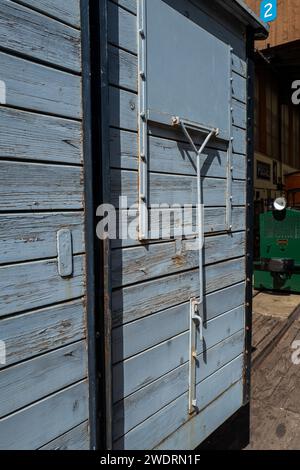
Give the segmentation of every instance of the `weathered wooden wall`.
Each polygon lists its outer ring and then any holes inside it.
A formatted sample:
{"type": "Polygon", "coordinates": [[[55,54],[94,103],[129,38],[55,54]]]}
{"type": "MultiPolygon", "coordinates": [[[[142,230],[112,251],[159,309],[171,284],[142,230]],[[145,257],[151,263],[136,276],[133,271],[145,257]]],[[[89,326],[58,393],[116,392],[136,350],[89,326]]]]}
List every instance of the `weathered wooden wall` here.
{"type": "MultiPolygon", "coordinates": [[[[191,420],[188,411],[189,299],[198,294],[198,253],[187,251],[184,241],[179,251],[175,241],[142,244],[133,240],[124,240],[112,244],[111,260],[113,343],[113,443],[115,449],[194,448],[223,422],[243,405],[243,364],[244,360],[245,296],[246,112],[247,93],[246,86],[247,71],[243,28],[224,12],[219,18],[210,9],[209,2],[200,2],[201,10],[192,2],[185,2],[186,14],[190,17],[199,15],[209,31],[233,47],[233,183],[233,234],[209,233],[212,229],[222,231],[225,227],[225,189],[226,165],[224,148],[212,145],[207,151],[209,158],[204,177],[205,223],[207,234],[205,244],[205,338],[203,347],[199,349],[197,373],[197,393],[201,412],[191,420]]],[[[122,1],[108,1],[110,162],[111,200],[116,204],[120,195],[127,196],[130,205],[138,201],[137,105],[137,35],[136,0],[122,1]]],[[[150,198],[152,203],[167,202],[196,203],[196,171],[188,157],[195,158],[183,135],[174,131],[166,132],[153,126],[149,134],[150,198]]]]}
{"type": "Polygon", "coordinates": [[[0,340],[6,343],[7,363],[0,366],[0,449],[89,449],[87,362],[84,273],[85,267],[82,128],[81,67],[80,0],[25,0],[21,2],[0,0],[0,79],[5,85],[6,94],[2,98],[0,114],[0,340]],[[71,277],[63,279],[58,275],[56,235],[61,228],[68,228],[72,231],[74,272],[71,277]]]}

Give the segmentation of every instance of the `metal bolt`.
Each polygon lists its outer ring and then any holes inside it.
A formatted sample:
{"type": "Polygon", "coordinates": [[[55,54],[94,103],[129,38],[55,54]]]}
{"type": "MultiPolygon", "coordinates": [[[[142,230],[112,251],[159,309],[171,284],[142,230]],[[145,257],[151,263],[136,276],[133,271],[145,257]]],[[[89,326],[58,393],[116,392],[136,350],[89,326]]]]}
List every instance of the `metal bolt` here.
{"type": "Polygon", "coordinates": [[[144,72],[141,71],[140,74],[141,79],[144,80],[145,80],[146,77],[144,72]]]}
{"type": "Polygon", "coordinates": [[[146,115],[145,112],[141,112],[143,113],[140,113],[140,116],[142,120],[145,120],[146,119],[146,115]]]}
{"type": "Polygon", "coordinates": [[[146,38],[145,37],[145,33],[143,29],[141,29],[140,28],[139,33],[142,39],[146,38]]]}
{"type": "Polygon", "coordinates": [[[142,161],[145,161],[146,159],[146,158],[145,154],[141,154],[140,156],[142,161]]]}

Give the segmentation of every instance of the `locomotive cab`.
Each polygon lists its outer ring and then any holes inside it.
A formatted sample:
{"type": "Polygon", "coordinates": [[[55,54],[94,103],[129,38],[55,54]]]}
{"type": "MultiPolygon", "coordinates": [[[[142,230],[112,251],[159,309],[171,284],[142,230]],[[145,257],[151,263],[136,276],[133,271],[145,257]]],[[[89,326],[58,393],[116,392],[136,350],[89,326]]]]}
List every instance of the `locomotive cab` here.
{"type": "Polygon", "coordinates": [[[260,259],[254,263],[254,287],[258,290],[266,290],[292,292],[300,293],[300,172],[286,176],[286,198],[282,197],[275,200],[272,210],[260,215],[260,259]]]}

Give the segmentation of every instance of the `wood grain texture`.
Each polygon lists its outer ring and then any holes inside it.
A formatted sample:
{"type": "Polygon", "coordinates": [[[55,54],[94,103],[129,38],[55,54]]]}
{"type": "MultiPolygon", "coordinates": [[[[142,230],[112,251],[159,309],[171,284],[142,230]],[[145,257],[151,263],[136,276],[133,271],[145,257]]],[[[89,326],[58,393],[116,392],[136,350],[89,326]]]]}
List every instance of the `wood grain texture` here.
{"type": "Polygon", "coordinates": [[[0,215],[0,242],[1,264],[4,264],[57,257],[57,232],[63,228],[67,228],[71,230],[72,236],[73,254],[78,254],[83,253],[85,249],[84,240],[84,218],[83,214],[77,213],[54,213],[28,214],[10,214],[0,215]]]}
{"type": "Polygon", "coordinates": [[[64,388],[84,379],[87,375],[87,359],[84,341],[41,356],[15,366],[7,368],[0,372],[0,391],[1,395],[0,410],[0,418],[26,406],[64,388]]]}
{"type": "Polygon", "coordinates": [[[232,144],[234,153],[238,154],[247,155],[246,144],[247,135],[245,130],[237,127],[233,126],[233,140],[232,144]]]}
{"type": "Polygon", "coordinates": [[[232,57],[232,68],[234,72],[246,78],[247,76],[247,63],[242,59],[235,54],[233,52],[232,57]]]}
{"type": "MultiPolygon", "coordinates": [[[[190,302],[185,303],[165,310],[117,328],[112,331],[112,345],[113,363],[119,362],[140,353],[189,329],[189,324],[190,302]]],[[[245,284],[241,283],[206,296],[204,304],[204,320],[208,321],[237,307],[244,303],[245,288],[245,284]]]]}
{"type": "Polygon", "coordinates": [[[238,74],[234,72],[233,71],[232,78],[233,76],[232,87],[232,94],[233,98],[243,103],[247,103],[247,79],[238,74]]]}
{"type": "Polygon", "coordinates": [[[60,0],[22,0],[22,3],[30,7],[32,7],[40,11],[45,14],[47,14],[64,22],[74,26],[80,29],[80,0],[70,0],[63,2],[60,0]]]}
{"type": "Polygon", "coordinates": [[[108,41],[112,44],[120,47],[124,49],[133,53],[137,53],[137,21],[136,16],[124,9],[119,7],[116,4],[109,1],[108,4],[108,41]]]}
{"type": "MultiPolygon", "coordinates": [[[[192,271],[181,273],[155,280],[117,290],[113,293],[112,298],[113,324],[115,326],[132,321],[182,303],[197,295],[199,290],[199,279],[198,270],[192,270],[192,271]]],[[[207,294],[245,280],[245,258],[229,261],[215,265],[209,266],[205,269],[205,291],[207,294]]]]}
{"type": "Polygon", "coordinates": [[[19,58],[2,53],[0,53],[0,79],[5,82],[6,88],[6,104],[10,106],[52,114],[60,116],[78,119],[82,117],[81,102],[81,81],[80,77],[60,71],[19,58]]]}
{"type": "Polygon", "coordinates": [[[57,260],[50,260],[17,264],[0,268],[0,302],[1,306],[0,317],[6,315],[12,314],[44,306],[77,298],[84,294],[83,283],[83,270],[84,256],[75,256],[73,260],[73,273],[72,277],[63,279],[59,276],[57,266],[57,260]]]}
{"type": "Polygon", "coordinates": [[[82,136],[80,123],[70,120],[47,116],[1,107],[0,110],[0,158],[9,158],[27,160],[31,160],[77,164],[81,164],[83,159],[82,152],[82,136]]]}
{"type": "Polygon", "coordinates": [[[2,46],[11,51],[19,53],[31,58],[40,60],[47,63],[60,66],[76,72],[81,72],[81,55],[80,32],[75,29],[54,20],[46,16],[24,6],[9,0],[1,0],[0,42],[2,46]]]}
{"type": "MultiPolygon", "coordinates": [[[[131,395],[114,405],[113,412],[113,424],[114,440],[119,438],[166,406],[188,390],[188,363],[186,363],[131,395]]],[[[198,357],[197,380],[197,384],[201,384],[205,379],[236,358],[242,353],[244,346],[244,332],[240,331],[213,347],[207,350],[205,354],[201,353],[198,357]]]]}
{"type": "MultiPolygon", "coordinates": [[[[182,234],[194,236],[197,232],[196,219],[195,214],[186,215],[184,227],[183,222],[182,214],[172,210],[151,209],[149,212],[149,217],[151,233],[151,243],[158,243],[165,239],[169,240],[173,236],[177,238],[182,238],[182,234]],[[171,237],[163,231],[167,224],[170,229],[171,237]]],[[[205,208],[204,213],[204,229],[206,234],[218,232],[226,231],[225,207],[215,207],[211,208],[205,208]]],[[[114,249],[124,247],[142,246],[142,244],[138,239],[138,223],[137,212],[133,211],[134,213],[129,215],[128,219],[132,230],[132,235],[128,238],[129,234],[122,239],[112,240],[112,246],[114,249]]],[[[234,207],[232,213],[232,231],[241,231],[245,230],[245,211],[244,207],[234,207]]],[[[121,219],[118,223],[118,228],[122,228],[124,234],[124,224],[121,219]]],[[[122,214],[120,210],[119,216],[122,220],[122,214]]]]}
{"type": "Polygon", "coordinates": [[[6,347],[7,362],[6,366],[10,366],[17,363],[68,345],[68,344],[79,341],[85,338],[86,334],[86,327],[84,307],[81,299],[64,304],[46,308],[20,315],[16,315],[10,318],[1,320],[1,339],[5,341],[6,347]]]}
{"type": "MultiPolygon", "coordinates": [[[[170,450],[176,448],[183,448],[187,450],[193,450],[220,426],[220,423],[224,422],[232,416],[238,409],[242,407],[243,401],[243,380],[240,380],[221,395],[191,421],[187,421],[180,427],[167,439],[166,439],[157,446],[157,450],[170,450]]],[[[172,414],[176,414],[176,409],[174,406],[171,412],[172,414]]]]}
{"type": "MultiPolygon", "coordinates": [[[[271,23],[269,36],[265,41],[256,41],[256,46],[259,50],[288,43],[294,41],[299,40],[300,34],[300,13],[298,0],[289,0],[285,1],[281,0],[277,2],[278,4],[278,8],[277,12],[278,18],[282,18],[282,21],[276,21],[271,23]]],[[[246,0],[246,2],[256,14],[260,15],[260,7],[261,3],[260,0],[246,0]]]]}
{"type": "MultiPolygon", "coordinates": [[[[171,370],[176,368],[188,361],[189,357],[189,331],[184,333],[158,345],[121,363],[116,364],[113,368],[113,395],[114,403],[124,398],[166,374],[171,370]]],[[[208,321],[203,332],[204,336],[203,343],[198,338],[197,352],[198,354],[209,349],[234,334],[243,329],[245,321],[244,307],[238,307],[238,308],[208,321]]]]}
{"type": "Polygon", "coordinates": [[[135,0],[113,0],[114,2],[115,3],[125,8],[133,13],[137,14],[137,1],[135,0]]]}
{"type": "Polygon", "coordinates": [[[44,164],[14,162],[8,161],[0,160],[0,211],[32,210],[36,211],[40,210],[73,209],[83,209],[83,188],[82,169],[78,167],[44,164]]]}
{"type": "MultiPolygon", "coordinates": [[[[149,173],[149,181],[148,185],[149,189],[149,196],[148,205],[155,205],[166,204],[170,206],[176,204],[180,206],[187,205],[196,206],[198,201],[197,184],[197,180],[196,176],[191,177],[187,176],[149,173]]],[[[111,170],[110,174],[111,178],[111,204],[118,208],[119,206],[119,198],[121,195],[127,197],[127,204],[131,206],[138,203],[138,173],[133,171],[121,170],[111,170]]],[[[203,202],[206,207],[222,206],[226,206],[226,195],[227,183],[225,179],[209,178],[203,177],[202,181],[203,195],[203,202]]],[[[245,205],[246,199],[246,184],[242,181],[233,180],[232,189],[233,200],[232,200],[234,206],[245,205]]]]}
{"type": "Polygon", "coordinates": [[[134,55],[125,51],[114,46],[110,45],[108,48],[108,52],[109,56],[108,62],[109,84],[119,87],[126,88],[131,91],[136,92],[138,83],[137,66],[137,57],[134,55]]]}
{"type": "MultiPolygon", "coordinates": [[[[151,449],[156,446],[167,437],[187,422],[191,422],[186,406],[188,399],[188,393],[185,394],[138,426],[115,443],[115,448],[136,449],[151,449]]],[[[197,417],[201,416],[202,412],[210,403],[214,403],[224,392],[232,387],[239,381],[241,382],[242,370],[242,362],[240,357],[227,365],[205,380],[198,386],[196,391],[199,404],[200,412],[197,417]]],[[[205,425],[209,425],[212,419],[220,419],[219,416],[214,418],[209,417],[205,425]]]]}
{"type": "Polygon", "coordinates": [[[86,420],[88,416],[88,382],[80,382],[80,383],[42,400],[14,414],[0,420],[0,432],[1,436],[0,449],[4,450],[30,450],[39,448],[59,436],[86,420]]]}
{"type": "MultiPolygon", "coordinates": [[[[158,172],[170,174],[196,175],[197,156],[191,148],[190,144],[162,138],[154,136],[150,136],[148,141],[149,147],[149,170],[153,172],[158,172]]],[[[137,136],[133,133],[115,129],[111,129],[110,136],[110,163],[111,167],[132,170],[138,170],[138,165],[137,136]]],[[[202,169],[202,175],[208,177],[215,177],[226,178],[227,156],[226,152],[216,148],[206,148],[203,154],[202,160],[203,164],[202,169]]],[[[246,175],[246,160],[244,156],[233,154],[233,179],[245,179],[246,175]]]]}
{"type": "Polygon", "coordinates": [[[232,113],[232,121],[233,125],[239,127],[243,129],[246,129],[247,125],[246,121],[247,119],[247,115],[246,108],[245,104],[235,100],[233,100],[232,105],[233,110],[232,113]]]}
{"type": "MultiPolygon", "coordinates": [[[[175,242],[148,245],[148,244],[135,248],[129,248],[125,250],[115,250],[112,254],[112,284],[114,288],[138,282],[143,282],[149,279],[196,268],[199,264],[199,259],[198,250],[189,251],[190,242],[182,241],[179,253],[175,242]]],[[[207,238],[205,242],[204,255],[204,264],[210,264],[245,255],[245,232],[228,235],[224,235],[207,238]]]]}
{"type": "MultiPolygon", "coordinates": [[[[113,394],[115,402],[126,397],[159,378],[188,361],[189,347],[189,331],[158,345],[142,353],[114,366],[113,371],[113,394]],[[147,368],[142,366],[147,363],[147,368]]],[[[241,330],[244,325],[244,308],[240,307],[230,312],[211,320],[206,324],[203,343],[199,341],[196,352],[200,353],[209,349],[241,330]]]]}
{"type": "Polygon", "coordinates": [[[54,440],[39,449],[40,450],[50,451],[57,450],[65,451],[68,450],[89,450],[90,446],[89,445],[89,428],[88,421],[87,421],[72,429],[66,433],[54,440]]]}
{"type": "MultiPolygon", "coordinates": [[[[138,103],[137,94],[115,87],[111,86],[109,90],[110,120],[110,126],[132,131],[137,131],[138,127],[137,120],[137,115],[138,103]]],[[[232,122],[234,126],[241,127],[242,129],[246,129],[246,116],[247,112],[246,105],[236,100],[233,100],[232,105],[232,122]]],[[[244,94],[245,90],[244,89],[239,92],[239,96],[244,94]]],[[[240,79],[246,82],[241,76],[240,79]]],[[[236,78],[240,76],[236,74],[236,78]]],[[[238,78],[236,83],[239,83],[238,78]]],[[[237,89],[235,92],[238,93],[237,89]]]]}

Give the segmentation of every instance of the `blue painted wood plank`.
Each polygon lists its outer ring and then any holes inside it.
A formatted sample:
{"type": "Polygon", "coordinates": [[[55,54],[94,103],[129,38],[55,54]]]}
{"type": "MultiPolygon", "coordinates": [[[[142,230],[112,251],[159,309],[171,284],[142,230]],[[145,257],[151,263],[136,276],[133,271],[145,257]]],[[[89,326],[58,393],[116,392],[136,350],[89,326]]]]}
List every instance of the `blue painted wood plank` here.
{"type": "Polygon", "coordinates": [[[42,309],[20,315],[15,315],[6,319],[1,319],[1,339],[6,343],[6,366],[11,366],[15,364],[62,347],[66,346],[71,343],[79,341],[85,338],[86,334],[85,312],[82,299],[42,309]]]}
{"type": "Polygon", "coordinates": [[[0,302],[1,308],[0,313],[0,317],[11,314],[45,306],[56,303],[74,299],[84,295],[84,281],[83,272],[84,256],[74,256],[73,277],[63,279],[59,276],[57,266],[57,259],[50,260],[11,265],[11,266],[0,267],[0,302]]]}
{"type": "MultiPolygon", "coordinates": [[[[180,252],[175,241],[167,243],[155,244],[150,245],[146,244],[136,248],[132,248],[115,250],[112,254],[112,281],[113,287],[118,287],[139,282],[143,282],[149,279],[166,275],[177,272],[196,268],[199,264],[199,259],[198,250],[189,251],[190,241],[182,241],[180,252]]],[[[217,236],[206,238],[204,250],[204,264],[210,264],[245,255],[245,232],[217,236]]]]}
{"type": "Polygon", "coordinates": [[[232,105],[233,110],[232,113],[232,121],[233,125],[239,127],[243,129],[247,129],[247,122],[246,124],[247,117],[247,113],[246,106],[242,103],[235,100],[233,100],[232,105]]]}
{"type": "Polygon", "coordinates": [[[52,68],[34,63],[23,59],[5,54],[0,52],[0,79],[5,83],[6,89],[4,104],[15,107],[47,113],[65,117],[80,119],[82,115],[81,102],[81,78],[75,75],[56,70],[52,68]]]}
{"type": "Polygon", "coordinates": [[[171,436],[159,445],[157,446],[156,450],[168,450],[176,448],[183,448],[187,450],[193,450],[237,411],[243,406],[243,380],[240,380],[216,400],[201,413],[195,417],[195,419],[178,428],[178,430],[171,436]]]}
{"type": "Polygon", "coordinates": [[[81,72],[81,37],[79,31],[52,19],[42,14],[17,3],[7,0],[1,0],[1,7],[0,39],[1,46],[8,50],[25,55],[30,58],[37,59],[48,63],[52,65],[57,65],[71,70],[77,72],[81,72]]]}
{"type": "Polygon", "coordinates": [[[76,427],[54,440],[39,449],[40,450],[55,451],[59,450],[63,451],[70,450],[78,451],[79,450],[90,450],[89,439],[89,424],[87,420],[85,422],[76,427]]]}
{"type": "Polygon", "coordinates": [[[135,14],[137,13],[137,1],[135,0],[113,0],[114,2],[130,11],[135,14]]]}
{"type": "MultiPolygon", "coordinates": [[[[112,345],[113,363],[119,362],[142,352],[156,345],[180,334],[189,329],[189,318],[190,304],[188,302],[157,313],[114,329],[112,335],[112,345]]],[[[243,304],[245,293],[245,284],[241,283],[206,296],[204,307],[204,314],[206,321],[210,320],[243,304]]]]}
{"type": "Polygon", "coordinates": [[[232,65],[233,71],[234,71],[244,77],[247,78],[247,63],[242,59],[235,54],[233,52],[232,57],[232,65]]]}
{"type": "Polygon", "coordinates": [[[82,135],[80,123],[70,120],[47,116],[1,107],[0,112],[0,158],[6,158],[52,162],[57,162],[75,164],[82,164],[83,160],[82,151],[82,135]]]}
{"type": "Polygon", "coordinates": [[[137,57],[134,55],[125,51],[114,46],[110,45],[108,49],[109,58],[108,63],[109,83],[114,86],[119,87],[125,88],[134,92],[137,92],[138,79],[137,64],[137,57]]]}
{"type": "Polygon", "coordinates": [[[38,10],[47,15],[47,14],[56,18],[64,22],[72,25],[78,28],[80,27],[80,0],[70,0],[63,2],[60,0],[22,0],[22,3],[34,8],[38,10]]]}
{"type": "Polygon", "coordinates": [[[0,450],[32,450],[40,447],[71,429],[84,421],[88,418],[88,382],[81,382],[38,402],[14,414],[0,420],[0,432],[1,436],[0,445],[0,450]]]}
{"type": "MultiPolygon", "coordinates": [[[[144,386],[145,386],[179,366],[188,361],[189,355],[189,331],[172,339],[118,364],[113,367],[113,398],[115,402],[133,393],[144,386]]],[[[238,307],[238,308],[217,317],[208,322],[204,330],[204,341],[199,343],[196,351],[200,354],[203,348],[208,349],[212,347],[235,333],[243,329],[245,321],[244,316],[244,307],[238,307]]]]}
{"type": "Polygon", "coordinates": [[[232,94],[233,98],[242,102],[243,103],[247,103],[247,79],[238,74],[234,72],[233,74],[232,89],[232,94]]]}
{"type": "MultiPolygon", "coordinates": [[[[224,392],[232,390],[236,385],[241,383],[242,368],[241,359],[238,358],[205,380],[198,388],[197,392],[201,412],[191,420],[188,414],[187,406],[188,400],[188,394],[186,393],[144,422],[115,443],[115,449],[124,448],[130,450],[152,449],[157,446],[171,434],[186,423],[191,423],[193,429],[196,421],[201,421],[203,427],[209,426],[209,423],[223,419],[219,415],[212,418],[207,416],[205,411],[210,403],[216,403],[224,394],[224,392]],[[200,386],[202,391],[207,393],[201,394],[200,386]],[[204,412],[206,420],[203,422],[204,412]]],[[[234,397],[234,403],[237,410],[241,405],[240,399],[240,394],[234,397]]],[[[229,409],[227,403],[223,413],[229,409]]],[[[187,449],[181,445],[177,448],[187,449]]],[[[200,445],[201,439],[198,442],[200,445]]]]}
{"type": "Polygon", "coordinates": [[[82,380],[87,377],[87,358],[85,344],[84,342],[80,342],[35,358],[4,370],[0,371],[0,391],[1,395],[0,408],[0,418],[16,411],[53,393],[82,380]]]}
{"type": "MultiPolygon", "coordinates": [[[[170,206],[176,204],[182,207],[186,204],[196,206],[198,200],[197,195],[197,180],[196,176],[191,176],[171,175],[156,173],[149,173],[149,204],[166,204],[170,206]]],[[[119,196],[126,196],[128,205],[131,206],[138,203],[138,173],[133,171],[112,169],[110,173],[111,180],[111,202],[115,207],[119,207],[119,196]]],[[[203,177],[202,181],[203,193],[203,202],[206,207],[222,206],[226,206],[226,195],[227,183],[225,179],[211,178],[203,177]]],[[[244,182],[234,180],[232,185],[233,201],[233,205],[245,205],[245,199],[246,186],[244,182]]]]}
{"type": "Polygon", "coordinates": [[[66,210],[83,209],[83,187],[82,170],[80,167],[56,165],[19,162],[0,160],[0,211],[43,210],[66,210]]]}
{"type": "MultiPolygon", "coordinates": [[[[113,324],[115,327],[121,324],[130,322],[187,301],[191,298],[198,295],[199,291],[199,276],[197,268],[196,270],[164,277],[163,280],[159,279],[142,283],[115,291],[112,296],[112,302],[113,324]]],[[[205,271],[205,291],[207,294],[241,282],[245,279],[245,258],[225,262],[216,265],[208,266],[205,271]]]]}
{"type": "Polygon", "coordinates": [[[120,47],[133,53],[137,53],[137,19],[135,15],[126,10],[111,2],[108,2],[108,41],[112,44],[120,47]]]}
{"type": "Polygon", "coordinates": [[[247,155],[246,144],[247,135],[245,130],[234,126],[233,126],[232,132],[233,130],[233,152],[237,154],[238,154],[247,155]]]}
{"type": "MultiPolygon", "coordinates": [[[[188,362],[170,372],[162,377],[119,402],[114,405],[113,410],[113,423],[114,441],[131,430],[185,393],[188,389],[188,362]]],[[[213,347],[207,350],[205,356],[201,353],[198,357],[197,382],[201,386],[202,382],[221,368],[242,354],[244,347],[244,331],[240,331],[213,347]]]]}
{"type": "MultiPolygon", "coordinates": [[[[167,220],[172,236],[182,238],[183,228],[183,223],[182,218],[172,211],[151,209],[149,212],[149,218],[150,224],[149,226],[155,235],[152,236],[151,242],[156,243],[166,238],[162,231],[165,226],[167,220]]],[[[217,232],[221,232],[226,230],[225,207],[209,207],[204,209],[204,229],[206,234],[217,232]]],[[[132,234],[126,236],[122,239],[112,240],[112,247],[117,248],[124,247],[142,246],[138,239],[138,222],[137,213],[133,213],[129,220],[132,230],[132,234]]],[[[245,231],[245,208],[233,206],[232,217],[232,231],[245,231]]],[[[197,233],[196,221],[195,214],[190,217],[186,216],[184,227],[184,231],[185,235],[197,233]]],[[[118,226],[123,228],[122,221],[120,221],[118,226]]],[[[125,228],[123,233],[128,233],[125,228]]],[[[168,235],[168,240],[171,238],[168,235]]]]}
{"type": "Polygon", "coordinates": [[[67,227],[71,230],[72,234],[73,254],[79,254],[85,252],[84,237],[84,217],[82,213],[69,212],[61,213],[54,212],[50,213],[28,214],[10,214],[0,215],[0,247],[1,257],[0,264],[4,264],[57,257],[56,234],[61,229],[67,227]]]}

